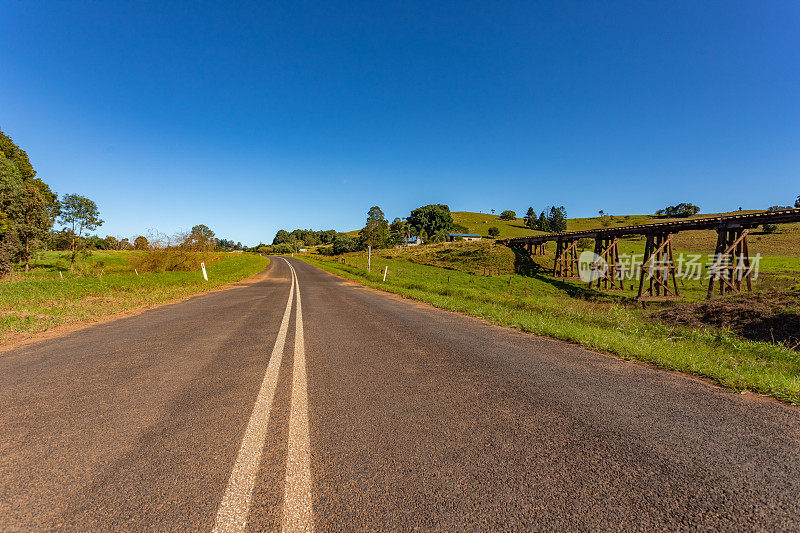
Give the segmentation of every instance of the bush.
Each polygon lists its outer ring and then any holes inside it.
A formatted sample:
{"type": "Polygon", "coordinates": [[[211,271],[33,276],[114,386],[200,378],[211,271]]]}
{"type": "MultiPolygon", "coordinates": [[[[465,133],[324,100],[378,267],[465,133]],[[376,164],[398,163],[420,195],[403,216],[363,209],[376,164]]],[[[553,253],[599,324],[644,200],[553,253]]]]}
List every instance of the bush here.
{"type": "Polygon", "coordinates": [[[489,228],[488,229],[488,235],[493,238],[494,238],[498,237],[500,232],[498,227],[493,226],[489,228]]]}
{"type": "Polygon", "coordinates": [[[358,241],[344,235],[337,235],[334,239],[332,247],[333,254],[338,255],[344,253],[356,251],[360,249],[360,246],[358,241]]]}
{"type": "Polygon", "coordinates": [[[691,203],[680,203],[674,206],[669,206],[662,210],[656,212],[657,215],[664,216],[671,218],[685,218],[699,213],[700,209],[699,207],[691,203]]]}
{"type": "Polygon", "coordinates": [[[502,211],[499,217],[500,220],[515,220],[516,218],[516,214],[514,211],[510,210],[505,210],[503,211],[502,211]]]}
{"type": "Polygon", "coordinates": [[[766,234],[772,234],[777,233],[779,228],[778,224],[764,224],[762,227],[763,232],[766,234]]]}

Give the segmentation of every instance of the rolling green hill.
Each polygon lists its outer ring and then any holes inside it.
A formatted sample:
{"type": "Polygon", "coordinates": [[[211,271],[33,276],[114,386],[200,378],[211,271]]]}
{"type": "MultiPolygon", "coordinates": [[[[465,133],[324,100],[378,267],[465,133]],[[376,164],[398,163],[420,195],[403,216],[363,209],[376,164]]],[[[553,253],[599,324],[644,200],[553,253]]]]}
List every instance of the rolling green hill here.
{"type": "MultiPolygon", "coordinates": [[[[751,253],[774,256],[800,256],[800,224],[786,224],[779,226],[778,232],[773,234],[764,234],[759,228],[751,232],[749,243],[751,253]]],[[[507,238],[534,235],[543,233],[525,227],[523,219],[519,218],[510,221],[500,220],[499,215],[468,212],[453,212],[454,222],[467,227],[469,232],[488,237],[488,227],[497,227],[500,231],[499,238],[507,238]]],[[[672,220],[686,220],[662,218],[652,215],[620,215],[607,217],[605,221],[598,217],[567,219],[567,231],[581,231],[604,227],[604,221],[610,227],[647,224],[672,220]]],[[[676,250],[690,252],[713,253],[716,241],[716,232],[709,230],[682,231],[675,236],[674,245],[676,250]]],[[[623,239],[622,250],[628,252],[642,253],[644,245],[644,236],[632,236],[623,239]]],[[[735,212],[698,214],[687,219],[691,219],[747,213],[755,213],[760,211],[735,212]]]]}
{"type": "MultiPolygon", "coordinates": [[[[454,222],[467,228],[468,233],[475,233],[487,238],[489,227],[498,227],[500,239],[540,234],[543,233],[526,227],[522,218],[511,220],[500,220],[499,215],[461,211],[452,212],[454,222]]],[[[771,256],[800,257],[800,224],[782,224],[776,234],[764,234],[759,227],[752,232],[749,241],[750,252],[771,256]]],[[[567,231],[581,231],[604,227],[604,222],[610,227],[645,224],[675,220],[687,220],[663,218],[652,215],[611,215],[606,217],[571,218],[567,220],[567,231]]],[[[706,253],[713,253],[716,241],[716,232],[709,230],[682,231],[674,237],[674,247],[676,251],[706,253]]],[[[622,239],[621,248],[622,253],[642,253],[644,246],[644,236],[630,236],[622,239]]],[[[689,217],[691,219],[747,213],[757,213],[757,210],[720,213],[703,213],[689,217]]],[[[355,238],[358,234],[358,229],[346,233],[355,238]]]]}

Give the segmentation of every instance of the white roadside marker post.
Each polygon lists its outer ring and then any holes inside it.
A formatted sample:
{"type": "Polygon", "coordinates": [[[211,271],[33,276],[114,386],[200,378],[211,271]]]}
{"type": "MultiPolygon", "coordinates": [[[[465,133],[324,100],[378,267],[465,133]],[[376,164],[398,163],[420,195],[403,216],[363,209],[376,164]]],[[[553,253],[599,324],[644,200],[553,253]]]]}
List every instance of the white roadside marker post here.
{"type": "Polygon", "coordinates": [[[59,270],[59,275],[62,280],[63,280],[63,276],[62,271],[59,270]]]}
{"type": "Polygon", "coordinates": [[[139,273],[138,275],[138,269],[135,269],[135,273],[138,277],[139,273]]]}
{"type": "Polygon", "coordinates": [[[371,245],[368,245],[368,269],[367,267],[368,273],[371,272],[371,245]]]}
{"type": "Polygon", "coordinates": [[[388,265],[386,265],[384,270],[383,277],[383,282],[387,281],[386,280],[386,276],[388,271],[388,265]]]}
{"type": "Polygon", "coordinates": [[[208,281],[207,273],[206,270],[205,266],[203,262],[201,262],[201,267],[204,279],[206,280],[204,281],[208,281]]]}

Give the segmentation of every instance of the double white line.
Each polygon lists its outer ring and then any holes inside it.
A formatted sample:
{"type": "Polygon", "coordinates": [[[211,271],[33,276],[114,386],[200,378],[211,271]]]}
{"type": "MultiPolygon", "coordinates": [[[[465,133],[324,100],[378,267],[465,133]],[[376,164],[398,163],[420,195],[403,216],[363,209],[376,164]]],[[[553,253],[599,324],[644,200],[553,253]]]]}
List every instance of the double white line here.
{"type": "Polygon", "coordinates": [[[287,532],[314,532],[314,523],[312,503],[307,385],[301,299],[297,275],[291,264],[285,258],[292,275],[292,283],[289,296],[273,350],[227,486],[218,510],[213,532],[241,532],[245,530],[252,501],[252,496],[264,448],[270,411],[274,397],[286,339],[293,297],[296,297],[295,345],[288,447],[282,519],[282,531],[287,532]]]}

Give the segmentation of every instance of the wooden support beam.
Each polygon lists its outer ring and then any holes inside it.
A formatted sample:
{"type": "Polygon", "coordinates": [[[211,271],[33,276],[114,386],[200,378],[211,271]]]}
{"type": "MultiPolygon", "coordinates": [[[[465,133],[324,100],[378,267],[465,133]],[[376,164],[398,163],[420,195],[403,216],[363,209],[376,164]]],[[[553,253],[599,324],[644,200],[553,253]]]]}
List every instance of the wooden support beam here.
{"type": "Polygon", "coordinates": [[[591,288],[595,283],[598,289],[602,288],[608,290],[620,290],[624,289],[620,271],[623,265],[619,262],[618,237],[601,237],[595,239],[595,254],[600,257],[605,261],[607,268],[603,276],[590,283],[591,288]]]}
{"type": "Polygon", "coordinates": [[[672,233],[652,233],[647,235],[645,251],[641,271],[638,295],[637,299],[668,298],[679,298],[679,292],[676,280],[676,265],[674,259],[672,247],[672,233]],[[645,279],[649,284],[645,288],[645,279]]]}
{"type": "Polygon", "coordinates": [[[554,276],[564,278],[573,278],[578,276],[578,262],[577,239],[566,239],[557,241],[557,247],[556,256],[554,262],[554,276]]]}
{"type": "Polygon", "coordinates": [[[721,227],[717,229],[718,237],[713,263],[709,268],[709,282],[707,294],[707,298],[711,298],[714,291],[714,286],[718,281],[719,294],[724,295],[730,292],[740,292],[744,280],[748,291],[752,291],[752,273],[747,242],[747,236],[750,230],[739,227],[721,227]]]}

